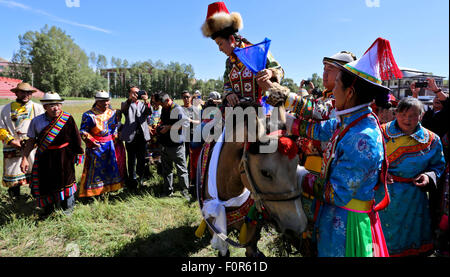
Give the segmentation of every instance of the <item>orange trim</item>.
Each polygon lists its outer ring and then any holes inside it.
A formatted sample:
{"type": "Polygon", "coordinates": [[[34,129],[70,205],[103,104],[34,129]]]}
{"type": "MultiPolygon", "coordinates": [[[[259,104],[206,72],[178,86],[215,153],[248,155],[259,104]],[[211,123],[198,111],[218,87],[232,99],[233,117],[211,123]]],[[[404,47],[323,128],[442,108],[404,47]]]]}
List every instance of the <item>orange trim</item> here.
{"type": "Polygon", "coordinates": [[[64,144],[57,146],[59,145],[55,146],[48,146],[48,148],[46,149],[51,150],[61,149],[66,147],[70,144],[68,143],[64,143],[64,144]]]}
{"type": "MultiPolygon", "coordinates": [[[[399,147],[388,156],[388,159],[389,163],[393,162],[406,153],[412,153],[419,152],[427,148],[433,143],[434,139],[434,134],[431,132],[428,131],[430,136],[429,141],[425,144],[421,143],[415,144],[417,145],[409,146],[399,147]]],[[[391,142],[390,138],[389,141],[385,144],[387,144],[391,143],[395,145],[395,143],[391,142]]]]}
{"type": "Polygon", "coordinates": [[[123,186],[123,182],[119,182],[121,183],[118,183],[110,185],[106,185],[100,188],[94,189],[90,189],[86,190],[83,185],[80,184],[79,197],[91,197],[95,196],[108,192],[116,191],[122,188],[123,186]]]}

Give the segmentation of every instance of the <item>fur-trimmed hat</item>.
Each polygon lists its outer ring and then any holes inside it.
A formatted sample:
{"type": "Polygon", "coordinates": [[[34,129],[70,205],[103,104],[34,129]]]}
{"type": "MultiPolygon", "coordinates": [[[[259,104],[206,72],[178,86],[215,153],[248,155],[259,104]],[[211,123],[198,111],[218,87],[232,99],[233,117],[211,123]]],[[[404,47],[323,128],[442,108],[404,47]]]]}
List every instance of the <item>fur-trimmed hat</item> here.
{"type": "Polygon", "coordinates": [[[205,37],[210,37],[214,39],[221,35],[225,35],[226,36],[235,33],[243,28],[243,21],[241,16],[238,12],[233,12],[230,14],[224,2],[216,2],[209,5],[206,19],[201,28],[202,32],[205,37]]]}

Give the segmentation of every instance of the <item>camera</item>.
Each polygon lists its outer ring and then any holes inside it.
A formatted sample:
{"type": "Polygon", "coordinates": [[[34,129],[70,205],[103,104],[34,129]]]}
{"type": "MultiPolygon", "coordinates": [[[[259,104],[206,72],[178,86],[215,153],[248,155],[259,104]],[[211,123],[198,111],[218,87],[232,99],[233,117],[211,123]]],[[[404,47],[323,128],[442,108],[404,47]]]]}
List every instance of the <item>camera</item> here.
{"type": "Polygon", "coordinates": [[[145,95],[146,95],[146,91],[142,90],[141,90],[136,94],[138,95],[137,99],[142,99],[142,96],[145,95]]]}
{"type": "Polygon", "coordinates": [[[416,82],[415,85],[416,88],[424,88],[428,87],[428,82],[426,81],[422,81],[424,82],[416,82]]]}
{"type": "Polygon", "coordinates": [[[310,79],[306,79],[308,80],[303,80],[303,85],[305,86],[309,86],[311,81],[310,79]]]}

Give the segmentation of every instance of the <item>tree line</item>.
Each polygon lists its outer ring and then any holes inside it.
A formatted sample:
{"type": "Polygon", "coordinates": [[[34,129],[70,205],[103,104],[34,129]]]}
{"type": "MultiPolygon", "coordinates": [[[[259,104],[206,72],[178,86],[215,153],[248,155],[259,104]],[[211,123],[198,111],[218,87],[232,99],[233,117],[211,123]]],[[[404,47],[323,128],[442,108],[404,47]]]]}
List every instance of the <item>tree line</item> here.
{"type": "MultiPolygon", "coordinates": [[[[176,62],[164,63],[160,60],[155,62],[151,60],[130,63],[125,59],[111,57],[110,62],[104,55],[91,52],[89,55],[75,43],[73,38],[58,27],[45,25],[40,31],[29,31],[19,37],[19,50],[13,53],[11,64],[1,75],[22,80],[31,83],[42,91],[55,91],[63,96],[80,97],[92,97],[97,90],[109,90],[113,97],[127,97],[128,88],[135,85],[149,92],[165,91],[175,98],[179,98],[181,92],[185,90],[191,91],[199,90],[206,96],[212,91],[223,92],[223,78],[204,80],[196,79],[193,65],[176,62]]],[[[297,91],[298,87],[292,79],[287,78],[283,80],[283,84],[290,87],[292,91],[297,91]]],[[[317,86],[321,86],[321,78],[315,74],[313,80],[317,86]]]]}

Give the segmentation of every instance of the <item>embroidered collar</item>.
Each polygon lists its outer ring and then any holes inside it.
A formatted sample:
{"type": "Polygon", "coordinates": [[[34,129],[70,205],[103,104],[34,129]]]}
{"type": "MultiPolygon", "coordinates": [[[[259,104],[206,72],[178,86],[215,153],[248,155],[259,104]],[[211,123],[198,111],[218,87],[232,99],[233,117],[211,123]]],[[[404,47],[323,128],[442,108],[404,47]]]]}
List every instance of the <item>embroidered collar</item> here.
{"type": "Polygon", "coordinates": [[[366,104],[359,105],[348,109],[339,111],[335,111],[336,118],[337,118],[339,122],[344,122],[342,123],[346,124],[350,122],[354,120],[353,119],[354,115],[358,114],[359,115],[365,112],[371,112],[370,108],[369,107],[370,103],[366,103],[366,104]]]}
{"type": "MultiPolygon", "coordinates": [[[[397,138],[403,136],[407,136],[403,132],[398,125],[397,121],[396,119],[391,122],[388,123],[386,127],[386,135],[391,138],[397,138]]],[[[420,143],[426,143],[429,141],[430,137],[429,133],[423,128],[420,122],[419,123],[415,132],[410,135],[408,135],[420,143]]]]}

